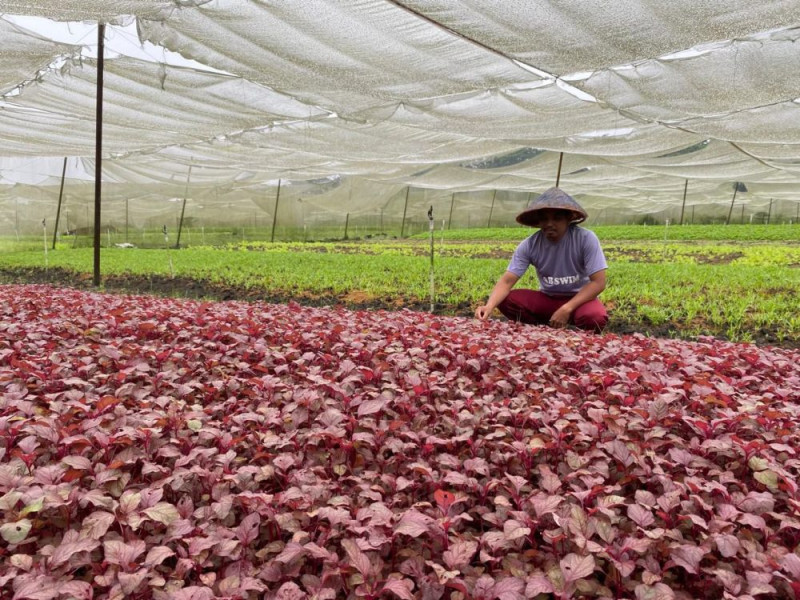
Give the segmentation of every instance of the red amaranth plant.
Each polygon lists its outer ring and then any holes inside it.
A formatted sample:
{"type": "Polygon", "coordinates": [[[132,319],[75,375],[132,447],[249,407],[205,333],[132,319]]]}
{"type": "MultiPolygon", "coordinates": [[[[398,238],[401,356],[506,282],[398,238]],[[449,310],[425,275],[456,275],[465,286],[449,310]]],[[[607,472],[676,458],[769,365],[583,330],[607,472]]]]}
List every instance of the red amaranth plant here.
{"type": "Polygon", "coordinates": [[[36,286],[0,286],[0,585],[13,599],[104,598],[438,598],[459,597],[507,600],[540,598],[796,598],[800,591],[800,457],[800,356],[798,352],[705,340],[698,343],[590,334],[405,312],[393,313],[115,296],[36,286]]]}

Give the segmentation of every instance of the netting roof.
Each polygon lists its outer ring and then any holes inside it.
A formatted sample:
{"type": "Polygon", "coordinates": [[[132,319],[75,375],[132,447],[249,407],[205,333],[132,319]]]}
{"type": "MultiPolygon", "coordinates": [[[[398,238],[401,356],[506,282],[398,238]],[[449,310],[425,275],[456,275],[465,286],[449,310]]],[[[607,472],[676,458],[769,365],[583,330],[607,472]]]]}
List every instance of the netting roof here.
{"type": "MultiPolygon", "coordinates": [[[[64,157],[69,157],[68,179],[74,183],[91,181],[94,167],[97,21],[108,23],[104,81],[103,172],[107,192],[114,197],[184,194],[190,165],[192,197],[221,193],[245,196],[284,181],[329,181],[333,177],[393,186],[455,191],[494,190],[541,191],[554,184],[560,153],[565,153],[560,184],[591,208],[616,205],[640,211],[681,202],[686,179],[693,201],[728,201],[736,181],[744,182],[751,198],[797,200],[800,159],[800,0],[584,0],[580,1],[442,0],[0,0],[0,185],[18,195],[33,187],[58,186],[64,157]]],[[[336,205],[364,211],[374,201],[352,192],[336,205]]],[[[374,203],[384,203],[388,193],[375,193],[374,203]]]]}

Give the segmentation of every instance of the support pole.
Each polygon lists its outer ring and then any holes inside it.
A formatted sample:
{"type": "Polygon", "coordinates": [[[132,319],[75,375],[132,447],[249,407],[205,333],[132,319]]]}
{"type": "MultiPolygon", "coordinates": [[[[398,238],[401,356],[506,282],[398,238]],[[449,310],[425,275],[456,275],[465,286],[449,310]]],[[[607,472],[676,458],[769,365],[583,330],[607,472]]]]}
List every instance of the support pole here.
{"type": "Polygon", "coordinates": [[[349,215],[349,213],[350,212],[346,213],[346,218],[344,232],[344,240],[347,240],[348,238],[349,215]]]}
{"type": "Polygon", "coordinates": [[[682,205],[679,222],[679,226],[683,224],[684,215],[686,199],[687,195],[688,183],[688,179],[686,179],[684,188],[682,205]]]}
{"type": "Polygon", "coordinates": [[[558,187],[559,186],[562,167],[563,159],[563,152],[561,152],[560,155],[558,166],[556,182],[556,187],[558,187]]]}
{"type": "Polygon", "coordinates": [[[410,191],[410,186],[408,186],[406,194],[403,215],[401,225],[401,230],[400,237],[403,238],[405,229],[405,223],[407,211],[408,200],[410,191]]]}
{"type": "Polygon", "coordinates": [[[454,204],[455,193],[454,191],[451,195],[451,201],[447,228],[448,230],[451,229],[452,217],[453,210],[454,204]]]}
{"type": "Polygon", "coordinates": [[[434,227],[433,206],[431,205],[427,214],[429,222],[430,248],[430,272],[429,276],[430,286],[430,312],[434,314],[435,306],[435,289],[434,266],[434,227]]]}
{"type": "MultiPolygon", "coordinates": [[[[182,228],[187,200],[188,194],[188,190],[192,166],[190,163],[187,176],[187,181],[185,191],[178,228],[177,238],[175,248],[178,249],[180,248],[180,243],[182,228]]],[[[127,227],[127,220],[126,225],[127,227]]]]}
{"type": "Polygon", "coordinates": [[[55,250],[56,246],[58,227],[59,227],[60,215],[62,204],[63,192],[65,179],[65,175],[67,163],[67,157],[65,157],[63,165],[59,196],[56,216],[53,236],[52,245],[52,249],[55,250]]]}
{"type": "Polygon", "coordinates": [[[102,135],[103,87],[104,51],[105,23],[98,23],[98,52],[96,106],[96,155],[95,186],[94,235],[93,285],[98,288],[100,284],[100,265],[101,209],[102,135]]]}
{"type": "Polygon", "coordinates": [[[46,219],[42,219],[43,237],[44,250],[45,268],[46,272],[48,269],[48,257],[47,238],[46,223],[46,219]]]}
{"type": "Polygon", "coordinates": [[[492,217],[493,209],[495,202],[497,190],[495,188],[493,195],[488,219],[487,228],[491,228],[491,221],[492,217]]]}
{"type": "Polygon", "coordinates": [[[128,243],[129,219],[129,200],[127,197],[125,200],[125,242],[128,243]]]}
{"type": "Polygon", "coordinates": [[[773,199],[771,197],[768,211],[767,220],[766,224],[770,224],[771,220],[771,215],[773,203],[773,199]]]}
{"type": "Polygon", "coordinates": [[[736,194],[738,190],[739,185],[737,181],[734,185],[734,191],[728,215],[726,221],[725,225],[729,225],[730,223],[731,216],[735,201],[736,194]]]}
{"type": "Polygon", "coordinates": [[[275,203],[272,226],[271,235],[271,243],[274,242],[276,226],[277,216],[279,201],[281,185],[281,181],[279,178],[278,185],[275,203]]]}

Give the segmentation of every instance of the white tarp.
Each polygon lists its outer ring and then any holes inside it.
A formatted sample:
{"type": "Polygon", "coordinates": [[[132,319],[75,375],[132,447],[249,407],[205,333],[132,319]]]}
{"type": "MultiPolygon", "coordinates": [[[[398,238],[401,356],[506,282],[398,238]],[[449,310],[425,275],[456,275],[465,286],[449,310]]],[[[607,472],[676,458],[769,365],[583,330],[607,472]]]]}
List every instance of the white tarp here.
{"type": "Polygon", "coordinates": [[[104,191],[111,198],[227,197],[224,213],[261,206],[277,192],[277,182],[338,181],[346,183],[302,197],[305,206],[338,213],[406,210],[405,202],[389,201],[407,188],[435,190],[411,208],[422,211],[431,197],[480,192],[471,201],[484,209],[496,190],[510,190],[508,215],[529,195],[554,184],[560,153],[564,153],[560,184],[593,211],[620,210],[643,214],[681,205],[687,179],[689,204],[719,204],[723,211],[738,180],[747,185],[739,200],[761,206],[773,199],[787,203],[800,201],[800,1],[609,0],[510,2],[503,0],[305,0],[291,3],[259,0],[0,0],[0,206],[32,194],[26,185],[55,186],[37,200],[47,204],[58,191],[61,160],[69,156],[68,181],[75,195],[93,173],[97,68],[95,20],[109,23],[105,66],[103,152],[104,191]]]}

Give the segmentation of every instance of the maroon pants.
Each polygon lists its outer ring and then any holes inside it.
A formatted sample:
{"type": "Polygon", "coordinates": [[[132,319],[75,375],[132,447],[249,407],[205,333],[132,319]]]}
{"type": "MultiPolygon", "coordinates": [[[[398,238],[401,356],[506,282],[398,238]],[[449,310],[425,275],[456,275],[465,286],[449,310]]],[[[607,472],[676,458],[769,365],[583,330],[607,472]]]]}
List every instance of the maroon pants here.
{"type": "MultiPolygon", "coordinates": [[[[540,291],[525,289],[511,290],[507,297],[498,307],[501,313],[511,320],[529,324],[548,324],[553,313],[569,300],[570,296],[550,296],[540,291]]],[[[594,299],[578,307],[572,314],[570,322],[580,329],[600,332],[608,323],[608,315],[605,307],[598,299],[594,299]]]]}

